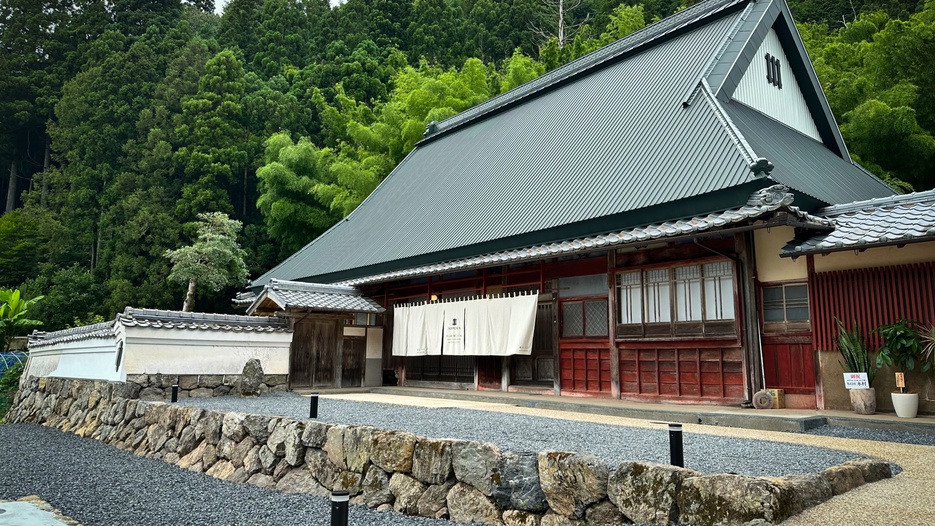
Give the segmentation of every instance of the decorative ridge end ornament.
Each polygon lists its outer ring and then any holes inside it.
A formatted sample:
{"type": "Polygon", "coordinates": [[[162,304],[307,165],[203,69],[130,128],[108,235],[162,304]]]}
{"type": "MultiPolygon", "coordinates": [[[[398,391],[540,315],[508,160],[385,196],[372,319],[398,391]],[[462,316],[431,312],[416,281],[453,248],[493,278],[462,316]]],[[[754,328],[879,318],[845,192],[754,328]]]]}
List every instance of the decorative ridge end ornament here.
{"type": "Polygon", "coordinates": [[[771,207],[788,206],[792,204],[794,200],[794,195],[789,192],[789,188],[784,185],[779,184],[758,190],[751,195],[747,202],[747,206],[762,207],[771,207]]]}
{"type": "Polygon", "coordinates": [[[758,158],[749,166],[751,171],[755,177],[764,177],[769,175],[774,167],[774,166],[768,159],[761,157],[758,158]]]}
{"type": "Polygon", "coordinates": [[[423,137],[426,138],[436,133],[438,129],[439,123],[438,121],[432,121],[427,124],[423,137]]]}

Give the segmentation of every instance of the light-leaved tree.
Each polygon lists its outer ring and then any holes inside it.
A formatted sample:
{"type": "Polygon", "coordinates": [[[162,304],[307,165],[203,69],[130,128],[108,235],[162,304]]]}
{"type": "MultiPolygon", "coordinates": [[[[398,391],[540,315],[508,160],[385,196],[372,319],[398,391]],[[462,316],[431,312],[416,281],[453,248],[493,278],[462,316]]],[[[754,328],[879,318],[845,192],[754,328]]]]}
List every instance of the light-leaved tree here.
{"type": "Polygon", "coordinates": [[[232,220],[225,214],[220,212],[198,213],[197,230],[197,239],[192,245],[173,250],[167,250],[165,255],[170,261],[173,267],[168,277],[170,281],[183,284],[187,282],[188,286],[182,310],[190,313],[194,307],[195,293],[198,286],[211,292],[217,292],[229,285],[242,285],[246,283],[248,273],[244,260],[246,254],[237,241],[237,235],[243,226],[240,221],[232,220]]]}

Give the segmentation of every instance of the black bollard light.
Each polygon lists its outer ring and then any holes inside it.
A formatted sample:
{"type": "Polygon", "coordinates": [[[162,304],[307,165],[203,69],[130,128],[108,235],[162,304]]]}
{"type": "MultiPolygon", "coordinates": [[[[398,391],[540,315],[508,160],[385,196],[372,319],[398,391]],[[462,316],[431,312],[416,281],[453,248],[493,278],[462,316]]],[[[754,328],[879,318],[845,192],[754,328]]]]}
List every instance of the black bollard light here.
{"type": "Polygon", "coordinates": [[[337,490],[332,492],[331,497],[331,526],[348,526],[348,514],[349,492],[345,490],[337,490]]]}
{"type": "Polygon", "coordinates": [[[171,402],[175,404],[178,400],[179,385],[176,384],[171,386],[171,402]]]}
{"type": "Polygon", "coordinates": [[[313,419],[317,419],[318,415],[318,393],[311,393],[310,397],[309,418],[313,419]]]}
{"type": "Polygon", "coordinates": [[[669,423],[668,426],[669,430],[670,460],[670,464],[679,467],[684,467],[683,446],[682,424],[669,423]]]}

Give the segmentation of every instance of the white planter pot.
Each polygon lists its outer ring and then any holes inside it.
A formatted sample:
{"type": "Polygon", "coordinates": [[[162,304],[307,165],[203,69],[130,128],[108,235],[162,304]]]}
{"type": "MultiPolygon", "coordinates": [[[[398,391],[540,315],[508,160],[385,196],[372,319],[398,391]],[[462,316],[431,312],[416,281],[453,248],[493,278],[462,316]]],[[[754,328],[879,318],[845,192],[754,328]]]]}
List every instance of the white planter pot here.
{"type": "Polygon", "coordinates": [[[893,405],[898,417],[905,418],[915,418],[917,414],[919,400],[918,393],[902,393],[894,392],[891,393],[893,405]]]}

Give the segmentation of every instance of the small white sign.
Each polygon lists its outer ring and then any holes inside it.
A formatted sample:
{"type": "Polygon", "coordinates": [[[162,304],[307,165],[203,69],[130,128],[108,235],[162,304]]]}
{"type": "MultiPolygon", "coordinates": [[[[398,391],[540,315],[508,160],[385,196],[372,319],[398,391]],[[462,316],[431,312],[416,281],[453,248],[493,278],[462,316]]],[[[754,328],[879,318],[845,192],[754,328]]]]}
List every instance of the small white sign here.
{"type": "Polygon", "coordinates": [[[845,389],[869,389],[868,373],[844,373],[845,389]]]}

